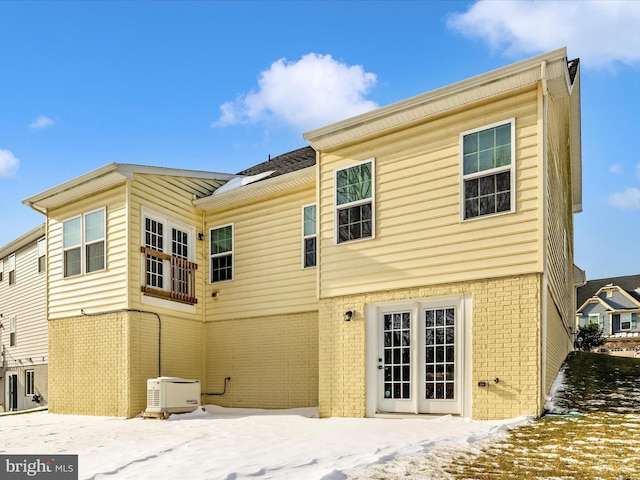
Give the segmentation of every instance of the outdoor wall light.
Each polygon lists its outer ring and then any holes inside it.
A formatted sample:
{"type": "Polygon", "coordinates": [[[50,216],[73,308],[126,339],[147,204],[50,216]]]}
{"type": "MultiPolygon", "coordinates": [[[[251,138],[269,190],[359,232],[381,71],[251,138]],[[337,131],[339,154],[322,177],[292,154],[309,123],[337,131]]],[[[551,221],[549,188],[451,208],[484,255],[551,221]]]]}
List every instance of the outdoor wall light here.
{"type": "Polygon", "coordinates": [[[344,321],[347,322],[351,321],[352,318],[354,314],[353,310],[347,310],[344,314],[344,321]]]}
{"type": "Polygon", "coordinates": [[[205,237],[204,233],[200,232],[198,234],[198,238],[200,241],[204,241],[205,237]]]}

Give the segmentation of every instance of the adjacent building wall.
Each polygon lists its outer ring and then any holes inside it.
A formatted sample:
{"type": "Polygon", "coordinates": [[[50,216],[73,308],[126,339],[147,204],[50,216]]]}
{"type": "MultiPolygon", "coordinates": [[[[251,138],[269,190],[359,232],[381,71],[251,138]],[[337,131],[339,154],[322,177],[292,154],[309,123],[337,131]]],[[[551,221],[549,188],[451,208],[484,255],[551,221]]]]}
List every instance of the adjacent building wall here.
{"type": "Polygon", "coordinates": [[[38,240],[45,238],[44,228],[41,226],[26,234],[2,249],[4,253],[0,257],[3,266],[2,279],[0,283],[0,321],[0,374],[2,378],[0,382],[0,411],[8,409],[9,405],[7,379],[8,375],[17,375],[17,403],[14,410],[23,410],[46,405],[49,397],[47,386],[48,352],[46,312],[46,272],[39,272],[38,261],[38,240]],[[34,372],[34,393],[41,397],[41,403],[33,402],[33,395],[26,395],[25,384],[25,372],[29,370],[34,372]],[[9,255],[15,255],[15,284],[9,285],[9,255]],[[14,317],[16,325],[15,346],[11,345],[10,339],[11,321],[14,317]]]}

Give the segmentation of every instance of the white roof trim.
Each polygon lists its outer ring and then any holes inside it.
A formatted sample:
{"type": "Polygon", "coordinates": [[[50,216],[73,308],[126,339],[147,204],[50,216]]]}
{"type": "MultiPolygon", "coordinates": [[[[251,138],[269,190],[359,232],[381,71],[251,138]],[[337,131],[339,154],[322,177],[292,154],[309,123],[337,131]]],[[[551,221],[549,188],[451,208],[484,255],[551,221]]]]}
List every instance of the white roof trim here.
{"type": "Polygon", "coordinates": [[[219,194],[215,194],[195,200],[193,205],[205,211],[209,211],[214,209],[257,198],[262,196],[280,192],[286,190],[311,183],[315,183],[316,177],[316,166],[312,166],[306,168],[253,183],[219,194]]]}
{"type": "Polygon", "coordinates": [[[45,224],[43,223],[2,247],[0,249],[0,259],[18,251],[26,246],[36,242],[38,240],[45,237],[45,224]]]}
{"type": "Polygon", "coordinates": [[[226,182],[237,175],[212,172],[126,164],[111,163],[23,200],[22,203],[41,213],[46,213],[48,210],[82,197],[96,191],[115,186],[128,179],[132,179],[135,174],[149,174],[199,178],[226,182]]]}
{"type": "Polygon", "coordinates": [[[566,48],[562,48],[557,50],[506,66],[411,98],[317,129],[304,133],[303,137],[317,150],[324,150],[418,120],[474,102],[537,83],[541,78],[541,61],[547,61],[547,77],[557,97],[564,83],[565,94],[570,94],[567,82],[566,48]]]}

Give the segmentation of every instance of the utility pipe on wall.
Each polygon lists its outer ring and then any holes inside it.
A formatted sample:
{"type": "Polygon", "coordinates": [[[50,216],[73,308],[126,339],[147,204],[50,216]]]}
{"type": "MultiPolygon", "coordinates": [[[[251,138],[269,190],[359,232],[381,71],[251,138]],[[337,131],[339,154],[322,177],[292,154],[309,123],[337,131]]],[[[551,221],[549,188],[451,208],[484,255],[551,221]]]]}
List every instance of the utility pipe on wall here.
{"type": "Polygon", "coordinates": [[[130,312],[131,313],[137,313],[154,315],[158,321],[158,377],[161,377],[161,319],[160,315],[155,312],[151,311],[135,309],[118,309],[99,312],[93,313],[86,313],[83,308],[80,313],[84,316],[99,316],[109,314],[130,312]]]}

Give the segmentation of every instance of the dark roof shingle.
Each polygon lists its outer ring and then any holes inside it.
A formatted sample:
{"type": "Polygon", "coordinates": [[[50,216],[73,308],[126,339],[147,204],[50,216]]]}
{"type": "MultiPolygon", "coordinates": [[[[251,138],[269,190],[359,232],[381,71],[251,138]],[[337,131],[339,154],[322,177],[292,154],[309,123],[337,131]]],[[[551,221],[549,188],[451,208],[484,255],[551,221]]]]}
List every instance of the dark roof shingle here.
{"type": "Polygon", "coordinates": [[[316,161],[316,152],[312,147],[307,146],[272,158],[267,161],[251,167],[237,173],[239,175],[250,176],[273,170],[275,172],[267,178],[271,178],[288,173],[303,169],[315,165],[316,161]]]}
{"type": "Polygon", "coordinates": [[[576,308],[580,308],[584,303],[585,301],[594,296],[599,289],[609,284],[616,285],[624,290],[637,300],[640,301],[640,275],[632,275],[628,276],[616,277],[590,280],[583,286],[577,289],[577,304],[576,308]]]}

